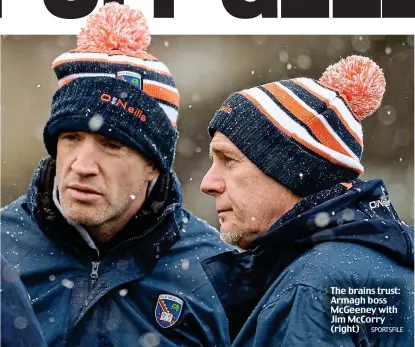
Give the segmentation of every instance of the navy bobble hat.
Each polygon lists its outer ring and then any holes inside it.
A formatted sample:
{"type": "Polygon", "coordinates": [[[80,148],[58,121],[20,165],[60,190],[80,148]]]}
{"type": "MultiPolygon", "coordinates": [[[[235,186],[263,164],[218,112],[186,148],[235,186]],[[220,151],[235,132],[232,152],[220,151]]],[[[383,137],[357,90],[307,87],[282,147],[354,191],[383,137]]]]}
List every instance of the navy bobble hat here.
{"type": "Polygon", "coordinates": [[[78,48],[57,57],[52,65],[58,79],[58,89],[52,98],[51,117],[46,124],[43,136],[46,149],[52,157],[56,157],[58,135],[63,132],[82,131],[103,135],[135,149],[154,162],[163,172],[171,172],[178,134],[176,127],[179,104],[179,94],[168,68],[161,61],[145,51],[151,39],[143,13],[113,2],[102,7],[99,12],[90,16],[87,25],[78,36],[78,48]]]}
{"type": "Polygon", "coordinates": [[[346,182],[356,178],[364,171],[361,161],[363,150],[363,137],[361,121],[374,112],[381,105],[386,83],[381,69],[367,57],[351,56],[329,67],[318,81],[308,78],[302,78],[273,82],[232,94],[226,100],[210,122],[208,130],[212,138],[217,130],[224,134],[252,162],[267,175],[274,179],[300,196],[306,196],[329,188],[339,183],[346,182]]]}

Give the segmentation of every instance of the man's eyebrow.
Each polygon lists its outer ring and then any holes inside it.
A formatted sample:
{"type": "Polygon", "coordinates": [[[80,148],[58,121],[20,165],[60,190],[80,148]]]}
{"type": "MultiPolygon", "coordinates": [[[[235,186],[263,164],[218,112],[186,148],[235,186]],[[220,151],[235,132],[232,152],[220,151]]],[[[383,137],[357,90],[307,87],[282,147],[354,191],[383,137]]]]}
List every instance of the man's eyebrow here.
{"type": "Polygon", "coordinates": [[[213,154],[217,154],[232,155],[236,156],[237,154],[235,151],[222,145],[214,145],[209,147],[209,157],[212,158],[213,156],[213,154]]]}
{"type": "Polygon", "coordinates": [[[213,157],[213,154],[216,154],[221,153],[221,148],[217,146],[210,146],[209,149],[209,157],[212,161],[213,157]]]}
{"type": "Polygon", "coordinates": [[[209,151],[209,155],[211,159],[213,156],[213,154],[219,154],[224,152],[223,150],[223,146],[217,145],[212,145],[214,146],[210,146],[209,151]]]}

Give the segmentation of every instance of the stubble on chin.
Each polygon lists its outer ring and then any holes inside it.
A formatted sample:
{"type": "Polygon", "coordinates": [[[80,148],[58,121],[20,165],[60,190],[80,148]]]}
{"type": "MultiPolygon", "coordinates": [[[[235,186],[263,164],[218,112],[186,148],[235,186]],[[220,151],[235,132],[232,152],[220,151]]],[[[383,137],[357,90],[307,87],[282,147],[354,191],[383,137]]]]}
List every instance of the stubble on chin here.
{"type": "Polygon", "coordinates": [[[72,221],[86,226],[93,226],[100,225],[105,219],[105,213],[101,208],[97,207],[92,208],[91,212],[91,206],[84,205],[80,203],[64,199],[61,198],[61,204],[66,217],[67,218],[72,221]]]}
{"type": "Polygon", "coordinates": [[[239,243],[242,237],[242,232],[238,230],[239,231],[232,231],[220,232],[220,237],[222,241],[230,245],[234,246],[238,246],[239,243]]]}

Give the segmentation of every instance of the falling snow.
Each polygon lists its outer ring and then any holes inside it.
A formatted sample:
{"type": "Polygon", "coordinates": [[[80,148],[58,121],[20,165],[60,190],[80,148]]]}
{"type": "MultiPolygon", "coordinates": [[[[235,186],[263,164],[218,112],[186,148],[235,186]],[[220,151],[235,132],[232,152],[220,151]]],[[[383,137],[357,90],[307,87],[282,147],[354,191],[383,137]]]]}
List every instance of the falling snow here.
{"type": "Polygon", "coordinates": [[[144,347],[154,347],[159,345],[160,341],[160,337],[158,333],[154,333],[148,332],[150,333],[143,334],[139,339],[140,345],[144,347]]]}
{"type": "Polygon", "coordinates": [[[328,225],[330,220],[328,213],[324,212],[320,212],[322,213],[318,213],[315,218],[315,223],[317,226],[322,228],[328,225]]]}
{"type": "Polygon", "coordinates": [[[17,329],[22,330],[26,328],[28,324],[27,318],[19,316],[14,321],[14,327],[17,329]]]}
{"type": "Polygon", "coordinates": [[[279,60],[283,63],[287,63],[289,59],[289,56],[287,52],[285,51],[281,51],[279,54],[279,60]]]}
{"type": "Polygon", "coordinates": [[[123,297],[127,295],[128,294],[128,290],[124,288],[124,289],[119,290],[119,295],[123,297]]]}
{"type": "Polygon", "coordinates": [[[97,114],[93,116],[92,116],[88,123],[89,128],[93,131],[98,131],[101,127],[102,126],[104,121],[102,116],[98,114],[97,114]]]}
{"type": "Polygon", "coordinates": [[[74,283],[71,281],[67,279],[63,279],[61,283],[62,283],[63,286],[69,289],[72,289],[74,287],[74,283]]]}

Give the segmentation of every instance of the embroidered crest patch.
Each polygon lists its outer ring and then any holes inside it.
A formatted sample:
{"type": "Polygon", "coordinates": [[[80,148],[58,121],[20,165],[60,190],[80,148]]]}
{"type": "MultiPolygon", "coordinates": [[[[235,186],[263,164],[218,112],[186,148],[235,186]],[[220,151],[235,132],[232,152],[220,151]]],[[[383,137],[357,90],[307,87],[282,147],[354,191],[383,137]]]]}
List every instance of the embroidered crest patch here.
{"type": "Polygon", "coordinates": [[[137,88],[141,90],[142,88],[142,79],[140,74],[134,72],[128,71],[121,71],[117,72],[117,78],[127,82],[131,84],[137,88]]]}
{"type": "Polygon", "coordinates": [[[157,304],[155,310],[155,317],[158,324],[163,328],[168,328],[174,325],[179,319],[182,311],[183,305],[183,300],[175,296],[167,294],[162,294],[158,296],[157,304]]]}

